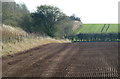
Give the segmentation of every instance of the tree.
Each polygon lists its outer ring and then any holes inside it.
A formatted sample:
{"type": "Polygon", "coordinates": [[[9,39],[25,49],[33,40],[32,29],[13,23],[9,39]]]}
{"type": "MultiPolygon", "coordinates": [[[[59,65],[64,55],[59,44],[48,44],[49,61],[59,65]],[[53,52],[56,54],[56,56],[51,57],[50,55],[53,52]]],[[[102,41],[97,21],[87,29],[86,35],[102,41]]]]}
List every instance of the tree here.
{"type": "Polygon", "coordinates": [[[57,32],[55,33],[56,37],[60,38],[64,38],[68,36],[73,34],[73,29],[72,31],[73,25],[73,21],[70,19],[69,18],[67,15],[65,18],[57,22],[56,21],[55,27],[57,27],[57,32]]]}
{"type": "Polygon", "coordinates": [[[23,28],[25,30],[29,32],[31,29],[30,30],[31,26],[31,18],[30,13],[25,4],[17,4],[14,2],[3,2],[2,5],[2,19],[3,17],[2,21],[3,19],[3,24],[10,25],[23,28]]]}
{"type": "Polygon", "coordinates": [[[56,31],[55,23],[65,16],[66,15],[62,12],[61,12],[59,8],[52,6],[42,5],[38,7],[37,6],[37,11],[31,14],[32,17],[34,22],[34,27],[33,28],[37,28],[37,30],[35,29],[35,31],[42,32],[49,36],[53,37],[56,35],[54,35],[56,31]]]}
{"type": "Polygon", "coordinates": [[[18,19],[19,25],[19,26],[25,30],[25,31],[30,32],[31,32],[32,28],[31,30],[32,24],[32,16],[31,18],[30,13],[25,4],[17,4],[16,11],[15,13],[17,14],[15,16],[20,16],[18,18],[16,17],[17,21],[18,19]]]}
{"type": "Polygon", "coordinates": [[[65,17],[65,18],[57,22],[56,22],[55,26],[57,27],[57,32],[55,33],[56,37],[61,38],[66,38],[70,36],[72,36],[76,34],[76,30],[77,32],[79,28],[80,30],[82,23],[79,21],[73,20],[68,16],[65,17]]]}
{"type": "Polygon", "coordinates": [[[71,15],[70,18],[72,20],[76,20],[81,22],[80,18],[78,16],[77,18],[75,14],[71,15]]]}
{"type": "Polygon", "coordinates": [[[17,24],[14,20],[13,22],[14,18],[15,10],[16,3],[14,2],[3,2],[2,5],[2,19],[4,24],[11,25],[17,25],[17,24]]]}

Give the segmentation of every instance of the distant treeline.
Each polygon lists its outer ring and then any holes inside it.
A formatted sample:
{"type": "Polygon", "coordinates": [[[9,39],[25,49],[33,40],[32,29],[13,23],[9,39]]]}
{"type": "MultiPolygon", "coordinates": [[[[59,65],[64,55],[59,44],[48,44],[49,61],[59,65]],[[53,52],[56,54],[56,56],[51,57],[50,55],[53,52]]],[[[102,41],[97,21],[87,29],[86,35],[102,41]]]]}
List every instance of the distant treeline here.
{"type": "Polygon", "coordinates": [[[107,33],[103,34],[105,33],[100,34],[88,33],[89,34],[81,33],[80,34],[73,36],[66,37],[74,41],[120,41],[119,38],[120,40],[120,33],[107,33]]]}

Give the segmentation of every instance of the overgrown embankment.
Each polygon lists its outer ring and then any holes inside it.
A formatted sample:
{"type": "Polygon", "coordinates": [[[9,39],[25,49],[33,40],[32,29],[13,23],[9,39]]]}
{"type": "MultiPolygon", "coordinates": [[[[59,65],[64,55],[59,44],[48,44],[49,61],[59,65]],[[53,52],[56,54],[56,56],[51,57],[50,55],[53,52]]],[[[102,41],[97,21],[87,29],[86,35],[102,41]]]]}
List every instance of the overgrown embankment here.
{"type": "Polygon", "coordinates": [[[70,42],[69,40],[65,40],[61,39],[60,41],[60,39],[58,40],[53,38],[47,37],[41,37],[34,34],[29,34],[20,28],[16,27],[9,26],[7,25],[3,25],[2,30],[1,28],[2,32],[2,39],[3,43],[2,50],[0,53],[0,55],[7,55],[12,54],[23,51],[36,47],[40,45],[51,43],[61,43],[70,42]]]}

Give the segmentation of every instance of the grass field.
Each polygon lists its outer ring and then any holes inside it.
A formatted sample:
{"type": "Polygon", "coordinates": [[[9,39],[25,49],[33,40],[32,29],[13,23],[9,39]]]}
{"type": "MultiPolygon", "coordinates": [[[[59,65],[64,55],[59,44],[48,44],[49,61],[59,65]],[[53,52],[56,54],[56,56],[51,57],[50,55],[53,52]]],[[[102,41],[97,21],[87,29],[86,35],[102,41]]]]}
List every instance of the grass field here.
{"type": "Polygon", "coordinates": [[[83,26],[76,32],[77,34],[82,33],[116,33],[120,32],[119,30],[118,32],[118,24],[109,24],[111,25],[107,24],[105,25],[103,24],[83,24],[83,26]]]}

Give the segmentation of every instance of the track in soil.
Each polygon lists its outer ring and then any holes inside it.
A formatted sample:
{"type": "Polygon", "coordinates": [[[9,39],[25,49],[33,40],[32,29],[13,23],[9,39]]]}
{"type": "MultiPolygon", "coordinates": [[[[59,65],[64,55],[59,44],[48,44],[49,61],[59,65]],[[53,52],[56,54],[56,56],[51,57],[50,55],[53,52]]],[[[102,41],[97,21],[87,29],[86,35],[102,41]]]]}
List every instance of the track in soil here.
{"type": "Polygon", "coordinates": [[[48,44],[29,50],[28,51],[13,55],[14,56],[9,56],[3,57],[3,63],[2,61],[3,69],[3,77],[118,77],[117,67],[118,65],[118,43],[116,42],[79,42],[81,43],[76,43],[52,44],[48,44]]]}

